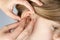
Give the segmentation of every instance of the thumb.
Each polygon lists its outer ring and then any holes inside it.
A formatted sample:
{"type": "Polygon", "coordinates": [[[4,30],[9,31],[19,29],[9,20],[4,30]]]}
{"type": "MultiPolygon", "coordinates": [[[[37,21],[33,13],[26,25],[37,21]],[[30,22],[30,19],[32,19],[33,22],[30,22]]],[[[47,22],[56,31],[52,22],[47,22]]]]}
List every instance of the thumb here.
{"type": "Polygon", "coordinates": [[[44,4],[38,0],[31,0],[31,1],[36,3],[37,5],[42,6],[44,4]]]}

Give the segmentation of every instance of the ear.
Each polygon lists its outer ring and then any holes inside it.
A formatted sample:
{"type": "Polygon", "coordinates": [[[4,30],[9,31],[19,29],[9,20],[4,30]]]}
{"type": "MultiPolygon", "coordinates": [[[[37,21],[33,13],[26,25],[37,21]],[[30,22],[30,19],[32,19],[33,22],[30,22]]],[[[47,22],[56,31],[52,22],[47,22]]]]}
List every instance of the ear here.
{"type": "Polygon", "coordinates": [[[31,15],[29,14],[31,14],[29,10],[28,11],[27,9],[23,11],[21,17],[22,18],[29,16],[31,15]]]}
{"type": "Polygon", "coordinates": [[[18,14],[17,15],[21,17],[22,13],[25,9],[27,9],[25,6],[17,4],[16,7],[16,8],[18,12],[18,14]]]}

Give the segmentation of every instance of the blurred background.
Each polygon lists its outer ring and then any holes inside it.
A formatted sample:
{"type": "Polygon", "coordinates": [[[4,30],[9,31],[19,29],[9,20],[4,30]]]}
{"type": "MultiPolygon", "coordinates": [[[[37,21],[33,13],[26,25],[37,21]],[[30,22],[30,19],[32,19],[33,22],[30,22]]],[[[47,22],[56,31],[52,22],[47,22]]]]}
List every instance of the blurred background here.
{"type": "MultiPolygon", "coordinates": [[[[1,9],[0,11],[0,28],[6,25],[16,22],[16,21],[11,18],[5,14],[1,9]]],[[[16,14],[17,14],[17,11],[15,7],[14,8],[13,12],[16,14]]]]}

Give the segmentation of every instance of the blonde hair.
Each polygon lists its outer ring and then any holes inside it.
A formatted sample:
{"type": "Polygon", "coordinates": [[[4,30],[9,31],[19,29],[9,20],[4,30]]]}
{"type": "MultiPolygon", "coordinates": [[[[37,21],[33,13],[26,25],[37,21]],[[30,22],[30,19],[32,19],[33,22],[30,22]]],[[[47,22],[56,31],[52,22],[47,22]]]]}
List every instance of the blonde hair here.
{"type": "MultiPolygon", "coordinates": [[[[60,0],[41,0],[41,1],[44,5],[40,7],[34,3],[30,1],[29,1],[32,6],[34,7],[36,14],[37,14],[48,19],[55,20],[56,21],[60,21],[60,0]]],[[[16,5],[16,7],[18,11],[18,15],[20,16],[23,10],[28,9],[24,6],[22,5],[16,5]]]]}

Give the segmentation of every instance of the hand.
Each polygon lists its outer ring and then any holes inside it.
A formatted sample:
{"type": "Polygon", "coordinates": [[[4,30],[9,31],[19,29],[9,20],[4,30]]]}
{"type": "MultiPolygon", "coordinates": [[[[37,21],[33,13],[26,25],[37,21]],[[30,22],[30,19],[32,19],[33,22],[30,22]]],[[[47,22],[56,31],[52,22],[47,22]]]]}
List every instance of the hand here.
{"type": "MultiPolygon", "coordinates": [[[[26,29],[18,37],[17,40],[26,40],[27,38],[30,39],[28,38],[31,35],[32,31],[34,31],[33,29],[34,29],[35,23],[36,23],[37,19],[35,18],[35,16],[33,16],[30,14],[30,11],[27,10],[26,11],[23,11],[21,18],[27,17],[29,15],[28,19],[29,19],[29,17],[32,18],[30,19],[31,21],[30,23],[27,23],[28,25],[27,26],[26,29]],[[27,14],[27,15],[26,14],[27,14]],[[31,19],[32,19],[32,20],[31,19]],[[24,38],[24,39],[23,39],[24,38]]],[[[29,22],[29,20],[26,21],[29,22]]]]}
{"type": "MultiPolygon", "coordinates": [[[[29,4],[28,0],[0,0],[0,9],[2,9],[5,13],[6,14],[12,18],[16,20],[20,20],[20,17],[19,17],[13,13],[13,7],[17,4],[23,5],[27,7],[33,14],[34,12],[34,11],[33,7],[29,4]]],[[[40,6],[43,4],[38,0],[30,0],[36,3],[40,6]]]]}
{"type": "Polygon", "coordinates": [[[1,29],[0,30],[0,40],[18,40],[27,39],[32,32],[34,24],[35,24],[35,22],[32,18],[30,21],[25,21],[28,19],[24,18],[19,22],[17,22],[10,25],[6,26],[1,29]]]}

